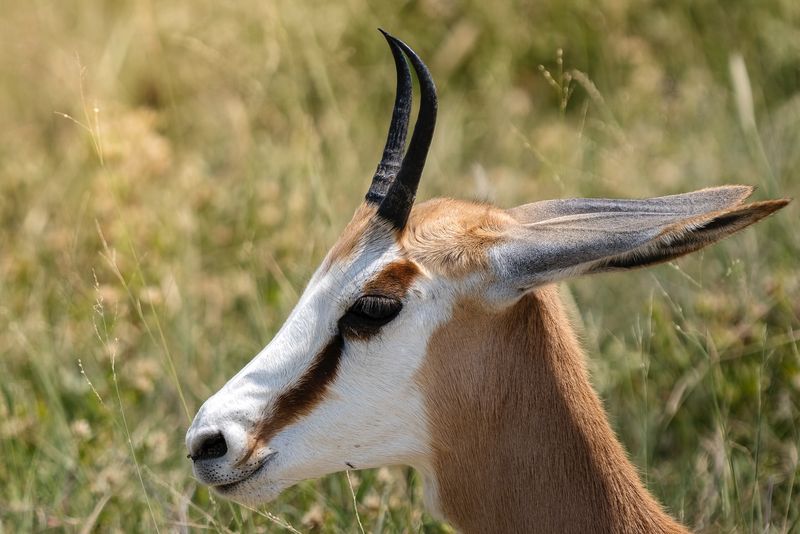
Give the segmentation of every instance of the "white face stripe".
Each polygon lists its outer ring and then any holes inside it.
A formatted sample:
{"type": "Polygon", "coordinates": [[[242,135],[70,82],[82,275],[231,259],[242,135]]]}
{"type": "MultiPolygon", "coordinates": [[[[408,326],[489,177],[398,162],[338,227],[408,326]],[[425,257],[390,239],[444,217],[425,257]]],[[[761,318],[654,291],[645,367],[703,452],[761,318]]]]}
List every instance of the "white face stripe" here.
{"type": "MultiPolygon", "coordinates": [[[[308,368],[313,358],[323,347],[326,340],[335,335],[336,321],[364,284],[381,266],[389,263],[399,255],[395,246],[384,246],[382,252],[371,252],[370,248],[378,249],[377,245],[360,251],[349,265],[336,264],[328,269],[318,269],[312,277],[297,304],[271,342],[222,387],[217,395],[234,390],[241,396],[242,388],[251,383],[256,387],[252,393],[262,400],[266,391],[279,392],[288,384],[296,382],[308,368]]],[[[200,410],[207,409],[205,405],[200,410]]]]}

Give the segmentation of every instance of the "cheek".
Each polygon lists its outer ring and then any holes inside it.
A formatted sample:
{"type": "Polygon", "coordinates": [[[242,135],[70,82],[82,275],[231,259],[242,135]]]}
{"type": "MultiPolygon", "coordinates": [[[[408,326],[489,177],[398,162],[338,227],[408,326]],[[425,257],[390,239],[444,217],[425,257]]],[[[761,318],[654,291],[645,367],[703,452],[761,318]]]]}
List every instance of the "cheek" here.
{"type": "Polygon", "coordinates": [[[309,478],[350,468],[349,464],[356,468],[368,468],[394,464],[418,465],[427,453],[428,435],[422,395],[415,379],[416,365],[412,365],[407,342],[401,350],[389,339],[367,343],[349,344],[344,353],[337,378],[328,390],[324,401],[300,421],[277,436],[272,444],[277,450],[290,450],[290,455],[283,455],[285,475],[294,478],[309,478]]]}

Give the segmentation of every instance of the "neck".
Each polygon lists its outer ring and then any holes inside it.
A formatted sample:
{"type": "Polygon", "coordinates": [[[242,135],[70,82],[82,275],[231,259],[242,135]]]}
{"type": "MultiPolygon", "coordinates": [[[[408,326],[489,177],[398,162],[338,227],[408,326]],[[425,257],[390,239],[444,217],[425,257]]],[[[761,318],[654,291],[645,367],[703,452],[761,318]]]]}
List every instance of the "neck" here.
{"type": "Polygon", "coordinates": [[[436,331],[428,344],[428,357],[419,377],[427,398],[433,449],[432,467],[440,511],[462,532],[686,532],[665,513],[643,486],[610,427],[602,405],[590,385],[580,349],[562,309],[555,289],[547,288],[525,296],[510,309],[497,312],[472,301],[456,304],[453,319],[436,331]]]}

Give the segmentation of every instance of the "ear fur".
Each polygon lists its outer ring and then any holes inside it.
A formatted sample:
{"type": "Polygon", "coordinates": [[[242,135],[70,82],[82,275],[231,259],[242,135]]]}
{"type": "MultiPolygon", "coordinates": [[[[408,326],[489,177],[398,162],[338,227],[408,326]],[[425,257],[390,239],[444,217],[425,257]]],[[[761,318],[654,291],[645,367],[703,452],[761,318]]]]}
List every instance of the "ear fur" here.
{"type": "Polygon", "coordinates": [[[587,199],[570,199],[539,202],[511,209],[507,212],[519,223],[508,229],[504,241],[489,252],[496,280],[499,285],[515,292],[524,291],[543,284],[582,274],[637,268],[668,261],[707,246],[758,221],[788,204],[789,199],[771,200],[741,205],[754,189],[747,186],[724,186],[679,195],[639,200],[587,199]]]}
{"type": "Polygon", "coordinates": [[[647,245],[626,253],[600,260],[586,271],[590,273],[644,267],[668,261],[692,252],[718,241],[760,220],[788,204],[789,199],[781,199],[753,203],[716,212],[690,220],[676,223],[665,229],[659,237],[647,245]]]}
{"type": "Polygon", "coordinates": [[[708,188],[688,193],[645,199],[626,199],[580,198],[549,200],[526,204],[506,211],[521,223],[527,225],[547,221],[552,222],[561,217],[584,215],[592,213],[666,213],[688,215],[698,215],[739,205],[752,194],[755,188],[751,186],[736,185],[708,188]]]}

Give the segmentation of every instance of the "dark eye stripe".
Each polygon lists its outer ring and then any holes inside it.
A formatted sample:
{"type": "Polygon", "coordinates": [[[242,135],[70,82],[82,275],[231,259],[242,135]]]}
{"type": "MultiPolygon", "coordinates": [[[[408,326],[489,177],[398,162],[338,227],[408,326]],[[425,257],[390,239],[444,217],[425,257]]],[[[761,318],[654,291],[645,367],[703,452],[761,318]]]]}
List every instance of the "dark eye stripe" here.
{"type": "Polygon", "coordinates": [[[294,386],[279,395],[274,405],[274,409],[263,417],[258,423],[253,436],[252,443],[246,454],[238,463],[243,464],[249,459],[258,447],[267,444],[272,437],[304,415],[310,413],[313,409],[323,398],[328,387],[336,377],[344,343],[342,335],[337,333],[315,357],[310,367],[294,386]]]}

